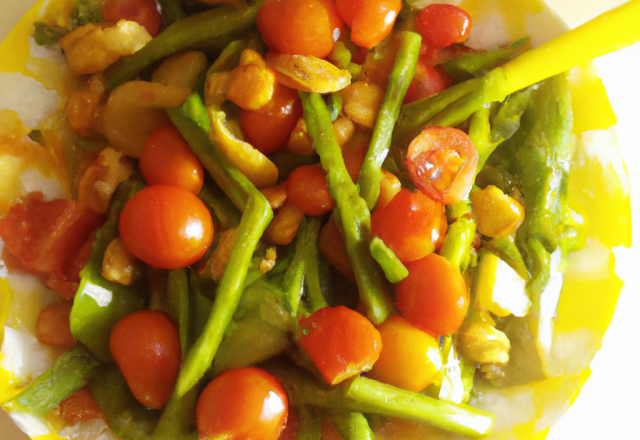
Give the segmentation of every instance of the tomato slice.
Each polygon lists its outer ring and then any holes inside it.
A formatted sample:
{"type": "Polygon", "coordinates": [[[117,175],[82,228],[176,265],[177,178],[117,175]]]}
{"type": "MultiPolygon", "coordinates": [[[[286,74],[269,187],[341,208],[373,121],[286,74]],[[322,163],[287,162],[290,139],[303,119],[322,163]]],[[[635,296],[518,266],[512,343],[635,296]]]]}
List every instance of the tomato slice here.
{"type": "Polygon", "coordinates": [[[432,126],[424,129],[409,145],[406,158],[406,166],[416,187],[425,194],[434,200],[447,205],[456,203],[462,199],[471,188],[478,160],[478,154],[473,143],[467,134],[457,128],[432,126]]]}

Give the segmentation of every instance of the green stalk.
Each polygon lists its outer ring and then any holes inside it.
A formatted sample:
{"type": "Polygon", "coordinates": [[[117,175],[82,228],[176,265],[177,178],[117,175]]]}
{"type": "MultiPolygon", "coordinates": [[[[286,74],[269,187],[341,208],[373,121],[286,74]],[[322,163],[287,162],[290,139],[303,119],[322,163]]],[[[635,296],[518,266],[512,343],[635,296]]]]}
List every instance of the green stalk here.
{"type": "Polygon", "coordinates": [[[360,193],[367,203],[369,209],[373,209],[379,197],[381,176],[381,167],[388,153],[394,126],[399,115],[404,97],[413,78],[420,51],[422,37],[414,32],[402,32],[398,35],[400,44],[393,69],[390,75],[387,89],[381,106],[373,133],[370,145],[365,158],[358,181],[360,188],[360,193]]]}
{"type": "Polygon", "coordinates": [[[397,283],[408,276],[408,271],[402,262],[397,257],[393,251],[378,237],[374,237],[370,243],[370,250],[371,254],[381,267],[388,281],[392,283],[397,283]]]}
{"type": "Polygon", "coordinates": [[[253,254],[263,233],[273,216],[272,211],[266,198],[251,184],[247,178],[234,167],[229,162],[219,150],[218,146],[210,141],[208,136],[187,113],[182,113],[197,105],[197,100],[202,109],[204,106],[197,95],[192,95],[191,107],[170,109],[168,111],[172,120],[201,162],[222,189],[243,214],[229,260],[228,267],[218,285],[215,300],[211,314],[202,333],[185,358],[176,383],[176,394],[181,397],[194,386],[210,366],[228,325],[231,321],[243,292],[243,286],[253,254]]]}
{"type": "MultiPolygon", "coordinates": [[[[323,292],[321,274],[321,264],[320,255],[318,247],[318,238],[321,227],[321,222],[319,217],[312,217],[307,220],[306,235],[306,243],[307,243],[305,256],[306,264],[306,269],[305,286],[307,291],[310,309],[313,311],[329,306],[323,292]]],[[[327,276],[327,274],[322,275],[327,276]]]]}
{"type": "Polygon", "coordinates": [[[443,245],[440,251],[440,255],[449,260],[452,264],[463,272],[466,268],[469,262],[472,245],[475,237],[476,229],[476,224],[471,218],[462,217],[450,225],[446,234],[443,245]]]}
{"type": "Polygon", "coordinates": [[[163,21],[165,26],[169,26],[175,22],[183,19],[187,17],[186,13],[185,13],[179,0],[158,0],[160,4],[162,12],[163,21]]]}
{"type": "Polygon", "coordinates": [[[298,415],[298,422],[295,434],[295,440],[321,440],[322,436],[322,426],[320,417],[308,407],[297,407],[298,415]]]}
{"type": "Polygon", "coordinates": [[[346,169],[340,148],[334,136],[330,116],[322,97],[314,93],[299,92],[302,99],[305,119],[311,137],[324,169],[327,173],[327,181],[332,197],[336,202],[335,214],[344,232],[347,250],[354,272],[360,295],[367,317],[376,325],[381,324],[394,310],[390,286],[371,255],[369,249],[369,243],[371,239],[370,213],[366,203],[360,196],[357,186],[353,183],[346,169]]]}
{"type": "Polygon", "coordinates": [[[186,355],[189,345],[189,284],[186,268],[170,270],[169,272],[167,284],[167,295],[166,302],[167,312],[174,322],[178,324],[180,343],[182,351],[182,356],[186,355]]]}
{"type": "Polygon", "coordinates": [[[305,253],[308,246],[307,239],[307,221],[303,218],[298,230],[294,247],[294,251],[292,259],[286,272],[282,283],[284,293],[283,302],[285,307],[294,317],[297,316],[299,303],[303,293],[306,269],[306,264],[305,253]]]}
{"type": "Polygon", "coordinates": [[[334,414],[330,415],[330,420],[343,438],[345,440],[374,440],[374,435],[366,418],[360,413],[352,412],[347,415],[338,415],[334,414]]]}

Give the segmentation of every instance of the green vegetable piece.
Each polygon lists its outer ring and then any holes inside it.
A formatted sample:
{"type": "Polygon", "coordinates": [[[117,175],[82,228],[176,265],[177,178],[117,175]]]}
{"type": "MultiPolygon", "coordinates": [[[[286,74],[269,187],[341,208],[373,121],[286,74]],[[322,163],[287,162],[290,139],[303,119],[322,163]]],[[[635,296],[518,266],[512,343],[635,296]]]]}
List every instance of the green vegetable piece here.
{"type": "Polygon", "coordinates": [[[107,70],[107,88],[112,89],[125,82],[132,80],[144,69],[156,61],[171,55],[188,50],[221,51],[231,42],[243,37],[255,24],[257,13],[264,0],[259,0],[251,4],[243,3],[239,6],[233,5],[216,7],[193,15],[173,23],[159,35],[134,54],[120,60],[107,70]]]}
{"type": "Polygon", "coordinates": [[[176,383],[176,393],[180,397],[190,390],[205,373],[210,366],[228,325],[231,321],[241,297],[247,272],[257,245],[273,214],[267,200],[249,181],[246,177],[230,164],[217,145],[209,140],[207,133],[200,128],[191,116],[191,109],[198,109],[196,116],[203,111],[204,107],[198,95],[193,94],[188,106],[168,110],[169,116],[193,150],[203,165],[234,204],[243,214],[229,260],[228,267],[218,285],[214,304],[211,314],[203,331],[185,358],[176,383]]]}
{"type": "Polygon", "coordinates": [[[109,348],[109,339],[112,327],[121,319],[129,314],[144,308],[146,300],[139,286],[127,286],[106,280],[101,274],[103,258],[107,246],[119,236],[118,227],[119,216],[126,202],[145,185],[140,178],[135,177],[120,184],[107,214],[107,220],[103,227],[98,231],[90,255],[80,273],[81,279],[70,316],[70,325],[72,333],[77,340],[83,344],[96,356],[103,361],[111,361],[112,357],[109,348]]]}
{"type": "Polygon", "coordinates": [[[376,260],[383,270],[388,281],[392,283],[397,283],[399,282],[408,276],[408,271],[402,262],[397,257],[393,251],[378,237],[374,237],[370,243],[370,251],[372,256],[376,260]]]}
{"type": "Polygon", "coordinates": [[[335,64],[338,68],[343,69],[347,69],[351,61],[352,56],[351,53],[346,46],[344,42],[338,40],[335,44],[329,57],[335,64]]]}
{"type": "Polygon", "coordinates": [[[303,219],[299,227],[295,241],[293,257],[287,270],[284,275],[283,283],[284,299],[284,305],[288,312],[293,316],[297,316],[299,303],[303,293],[306,268],[305,252],[307,247],[307,221],[303,219]]]}
{"type": "Polygon", "coordinates": [[[207,71],[207,76],[216,73],[232,70],[238,65],[241,54],[248,45],[248,41],[244,39],[242,40],[236,40],[229,43],[220,54],[215,61],[207,71]]]}
{"type": "Polygon", "coordinates": [[[103,21],[101,13],[102,9],[102,0],[78,0],[74,9],[71,13],[69,19],[69,30],[72,31],[79,27],[92,23],[99,23],[103,21]]]}
{"type": "Polygon", "coordinates": [[[58,42],[58,40],[64,36],[64,34],[41,22],[34,22],[34,39],[36,43],[41,46],[47,46],[58,42]]]}
{"type": "Polygon", "coordinates": [[[505,237],[492,239],[488,241],[483,241],[482,248],[493,253],[505,262],[525,280],[528,281],[530,278],[528,271],[521,254],[517,247],[513,236],[510,235],[505,237]]]}
{"type": "Polygon", "coordinates": [[[305,285],[308,297],[309,306],[312,312],[321,308],[327,307],[329,305],[326,300],[324,292],[330,283],[327,262],[320,254],[318,246],[318,240],[319,234],[322,224],[320,218],[316,217],[312,217],[307,220],[306,231],[306,245],[305,254],[306,268],[305,285]]]}
{"type": "Polygon", "coordinates": [[[183,357],[190,346],[189,339],[189,283],[186,268],[170,270],[169,272],[167,286],[166,306],[167,312],[174,322],[178,324],[180,343],[183,357]]]}
{"type": "Polygon", "coordinates": [[[60,356],[53,367],[35,380],[10,401],[8,405],[14,410],[35,415],[41,415],[55,408],[64,400],[76,391],[86,385],[88,381],[94,378],[100,369],[100,363],[86,350],[78,346],[60,356]]]}
{"type": "Polygon", "coordinates": [[[125,440],[150,440],[160,416],[160,411],[148,409],[135,399],[121,373],[116,368],[104,368],[91,383],[91,392],[96,402],[102,410],[109,426],[118,439],[125,440]]]}
{"type": "Polygon", "coordinates": [[[160,9],[162,14],[163,22],[164,26],[168,26],[175,22],[183,19],[187,17],[187,16],[182,7],[180,0],[158,0],[161,7],[160,9]]]}
{"type": "Polygon", "coordinates": [[[209,210],[213,212],[219,221],[224,230],[236,227],[240,224],[241,217],[241,213],[233,204],[230,200],[218,186],[214,184],[209,184],[207,181],[199,193],[198,196],[203,202],[209,210]]]}
{"type": "Polygon", "coordinates": [[[468,266],[471,254],[471,249],[476,233],[476,224],[472,219],[465,217],[461,217],[457,221],[450,225],[445,236],[443,245],[439,253],[455,266],[463,272],[468,266]]]}
{"type": "Polygon", "coordinates": [[[321,418],[313,411],[307,407],[298,407],[298,420],[295,435],[295,440],[321,440],[322,436],[322,429],[321,418]]]}
{"type": "Polygon", "coordinates": [[[346,169],[340,148],[334,136],[330,117],[321,95],[300,92],[303,104],[304,116],[311,137],[324,169],[327,173],[327,180],[331,195],[336,202],[335,215],[344,232],[347,250],[354,272],[360,295],[367,317],[376,325],[382,323],[394,310],[390,286],[377,266],[368,249],[368,244],[371,239],[370,220],[370,213],[366,203],[360,196],[358,189],[353,183],[346,169]]]}
{"type": "Polygon", "coordinates": [[[512,58],[522,53],[526,50],[526,45],[531,38],[525,37],[507,46],[494,51],[484,52],[474,52],[463,54],[451,60],[442,63],[442,66],[447,72],[454,82],[460,82],[475,77],[479,76],[497,67],[512,58]]]}
{"type": "Polygon", "coordinates": [[[366,418],[360,413],[352,412],[347,415],[342,415],[332,414],[330,417],[331,421],[338,431],[344,440],[374,440],[374,435],[366,418]]]}
{"type": "Polygon", "coordinates": [[[495,415],[465,404],[457,404],[432,398],[421,394],[404,390],[363,377],[357,377],[337,385],[331,386],[314,378],[302,370],[282,361],[272,361],[261,366],[276,377],[283,385],[293,406],[314,406],[334,412],[339,411],[357,412],[367,414],[376,414],[389,417],[397,417],[430,424],[451,432],[477,438],[484,437],[491,432],[495,419],[495,415]]]}
{"type": "Polygon", "coordinates": [[[358,182],[361,194],[367,203],[369,209],[373,209],[377,202],[380,190],[380,183],[382,176],[381,167],[389,151],[394,126],[399,115],[403,100],[414,75],[422,40],[420,35],[412,32],[401,32],[399,36],[400,44],[395,63],[389,78],[389,82],[376,122],[369,148],[364,160],[358,182]]]}
{"type": "Polygon", "coordinates": [[[198,396],[198,388],[194,387],[181,398],[174,392],[167,403],[154,431],[152,436],[153,440],[195,440],[199,437],[196,428],[196,419],[195,415],[198,396]]]}
{"type": "Polygon", "coordinates": [[[336,120],[342,111],[343,103],[343,98],[341,93],[337,92],[334,92],[326,96],[328,97],[326,98],[327,102],[327,106],[332,122],[336,120]]]}

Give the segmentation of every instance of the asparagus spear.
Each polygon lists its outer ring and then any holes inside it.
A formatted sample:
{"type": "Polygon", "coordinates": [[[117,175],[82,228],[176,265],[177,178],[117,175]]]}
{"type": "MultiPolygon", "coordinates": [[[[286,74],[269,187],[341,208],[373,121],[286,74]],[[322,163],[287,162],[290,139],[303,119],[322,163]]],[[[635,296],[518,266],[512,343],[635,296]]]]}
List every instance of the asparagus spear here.
{"type": "Polygon", "coordinates": [[[306,250],[305,254],[306,268],[305,286],[307,291],[309,304],[311,312],[328,306],[323,290],[323,279],[328,278],[328,274],[321,274],[322,268],[327,269],[326,265],[323,266],[318,246],[318,239],[321,226],[320,218],[315,217],[308,219],[306,229],[306,250]]]}
{"type": "Polygon", "coordinates": [[[348,253],[359,289],[361,300],[365,308],[367,317],[376,325],[382,323],[394,309],[389,285],[379,269],[370,253],[368,244],[371,238],[370,223],[370,213],[366,203],[360,196],[357,188],[353,183],[347,172],[341,152],[333,132],[330,116],[321,95],[299,92],[302,99],[305,120],[324,169],[327,173],[327,180],[331,194],[336,202],[335,213],[343,229],[348,253]]]}
{"type": "Polygon", "coordinates": [[[370,242],[370,250],[371,254],[381,267],[388,281],[392,283],[397,283],[408,276],[408,271],[402,262],[397,257],[393,251],[388,247],[385,244],[379,237],[374,237],[370,242]]]}
{"type": "Polygon", "coordinates": [[[169,271],[167,286],[166,308],[169,315],[178,326],[179,332],[180,344],[183,357],[189,348],[189,283],[186,269],[182,268],[169,271]]]}
{"type": "Polygon", "coordinates": [[[381,166],[388,154],[392,132],[400,111],[404,97],[413,78],[421,46],[421,36],[412,32],[403,32],[398,34],[400,44],[395,63],[389,78],[389,82],[382,105],[379,111],[368,151],[365,157],[358,180],[361,195],[367,203],[369,209],[373,209],[379,197],[381,176],[381,166]]]}
{"type": "Polygon", "coordinates": [[[331,421],[338,431],[344,440],[374,440],[374,435],[367,420],[361,413],[352,412],[347,415],[331,415],[330,417],[331,421]]]}
{"type": "Polygon", "coordinates": [[[189,105],[169,110],[169,115],[204,166],[238,209],[243,212],[236,239],[229,260],[228,267],[218,285],[214,304],[211,314],[203,331],[185,358],[176,383],[176,394],[181,397],[196,384],[210,366],[226,329],[234,314],[243,291],[243,285],[252,256],[261,237],[273,214],[267,200],[220,152],[218,146],[210,141],[207,133],[198,126],[196,121],[200,120],[201,125],[207,125],[200,117],[206,110],[198,95],[191,95],[189,105]]]}
{"type": "Polygon", "coordinates": [[[307,222],[304,218],[299,227],[296,238],[293,257],[289,266],[284,275],[283,283],[284,297],[284,303],[285,307],[293,316],[297,316],[300,300],[303,293],[306,269],[306,261],[305,257],[306,249],[308,245],[307,240],[307,222]]]}
{"type": "Polygon", "coordinates": [[[99,370],[100,364],[91,354],[81,347],[75,347],[58,358],[54,366],[31,383],[7,404],[14,410],[35,415],[40,415],[55,408],[64,400],[76,391],[86,385],[86,383],[94,377],[99,370]]]}
{"type": "Polygon", "coordinates": [[[296,440],[321,440],[322,436],[321,418],[307,407],[298,407],[298,422],[295,437],[296,440]]]}
{"type": "Polygon", "coordinates": [[[159,0],[163,19],[164,26],[168,26],[175,22],[187,17],[186,13],[185,13],[179,0],[159,0]]]}
{"type": "Polygon", "coordinates": [[[445,236],[444,242],[440,251],[440,255],[444,257],[463,272],[469,263],[471,247],[475,238],[476,228],[475,222],[471,218],[462,217],[450,225],[445,236]]]}

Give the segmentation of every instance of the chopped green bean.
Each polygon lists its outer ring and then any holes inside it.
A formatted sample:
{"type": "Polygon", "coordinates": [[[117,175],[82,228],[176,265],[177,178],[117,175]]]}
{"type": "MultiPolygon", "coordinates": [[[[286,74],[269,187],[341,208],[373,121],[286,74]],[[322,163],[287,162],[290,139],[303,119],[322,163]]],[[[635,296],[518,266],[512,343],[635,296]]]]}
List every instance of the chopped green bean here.
{"type": "Polygon", "coordinates": [[[189,284],[186,269],[176,269],[169,271],[167,286],[166,308],[169,315],[178,326],[182,355],[185,356],[190,345],[189,336],[189,284]]]}
{"type": "Polygon", "coordinates": [[[285,308],[295,317],[298,312],[298,307],[303,293],[306,268],[305,252],[307,247],[307,221],[303,219],[299,227],[295,241],[293,257],[287,270],[284,275],[283,283],[284,301],[285,308]]]}
{"type": "Polygon", "coordinates": [[[311,311],[315,311],[328,305],[324,295],[323,286],[323,279],[329,278],[327,273],[320,275],[323,267],[318,245],[318,240],[321,223],[320,218],[316,217],[308,218],[306,230],[306,254],[305,252],[306,267],[305,286],[307,291],[309,304],[311,311]]]}
{"type": "Polygon", "coordinates": [[[366,418],[360,413],[352,412],[347,415],[330,414],[331,421],[344,440],[374,440],[374,435],[366,418]]]}
{"type": "Polygon", "coordinates": [[[471,249],[475,237],[476,229],[475,221],[469,218],[462,217],[450,225],[445,236],[444,242],[440,251],[440,255],[444,257],[463,272],[466,268],[469,262],[471,249]]]}
{"type": "Polygon", "coordinates": [[[392,283],[397,283],[408,276],[409,272],[401,261],[397,257],[393,251],[378,237],[374,237],[370,243],[370,251],[372,256],[376,260],[383,270],[388,281],[392,283]]]}

